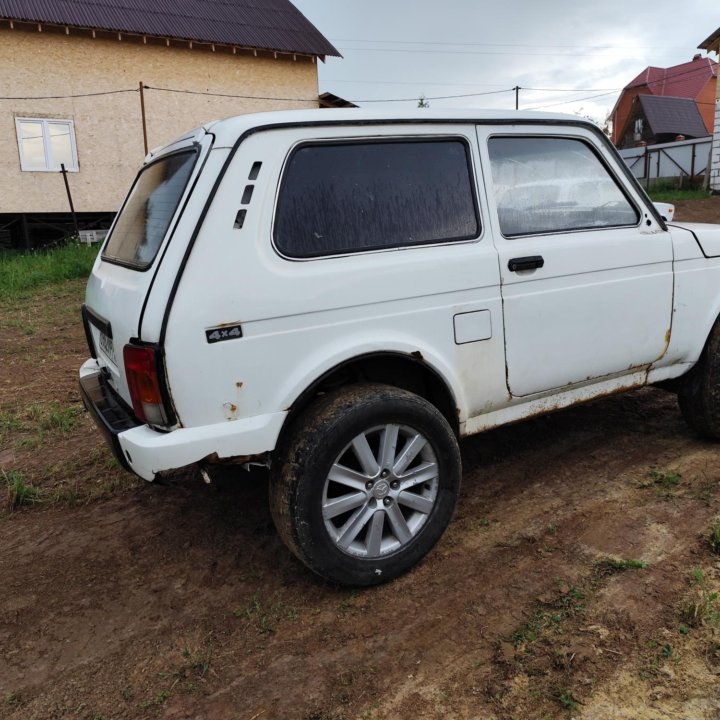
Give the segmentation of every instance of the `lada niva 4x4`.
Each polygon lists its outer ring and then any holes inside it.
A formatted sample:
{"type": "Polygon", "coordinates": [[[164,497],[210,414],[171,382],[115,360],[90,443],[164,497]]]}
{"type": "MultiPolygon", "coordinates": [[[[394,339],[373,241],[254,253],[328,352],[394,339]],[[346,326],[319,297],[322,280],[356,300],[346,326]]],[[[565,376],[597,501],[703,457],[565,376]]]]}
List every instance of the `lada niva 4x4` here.
{"type": "Polygon", "coordinates": [[[457,441],[464,436],[622,390],[661,383],[678,391],[681,412],[701,435],[720,436],[720,226],[672,223],[672,206],[654,206],[608,141],[593,124],[572,117],[520,112],[322,110],[246,115],[207,125],[148,155],[114,223],[89,278],[83,316],[91,356],[79,371],[83,399],[124,467],[148,480],[176,468],[222,461],[269,466],[271,511],[281,538],[310,569],[337,584],[368,585],[391,579],[411,567],[433,547],[451,519],[462,475],[457,441]]]}

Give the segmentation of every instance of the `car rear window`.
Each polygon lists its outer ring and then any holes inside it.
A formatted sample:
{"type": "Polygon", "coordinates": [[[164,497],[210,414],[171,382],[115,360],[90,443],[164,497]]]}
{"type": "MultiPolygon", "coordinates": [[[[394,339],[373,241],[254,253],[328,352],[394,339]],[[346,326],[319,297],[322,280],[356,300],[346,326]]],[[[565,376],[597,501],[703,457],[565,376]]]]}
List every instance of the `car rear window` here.
{"type": "Polygon", "coordinates": [[[102,253],[103,259],[122,264],[140,270],[146,269],[152,264],[179,204],[198,155],[194,150],[172,154],[151,163],[140,172],[115,224],[102,253]]]}
{"type": "Polygon", "coordinates": [[[352,142],[304,145],[295,150],[288,161],[280,190],[274,227],[275,246],[283,255],[294,258],[308,258],[415,245],[466,240],[477,237],[480,229],[467,144],[463,140],[454,138],[441,140],[352,142]]]}

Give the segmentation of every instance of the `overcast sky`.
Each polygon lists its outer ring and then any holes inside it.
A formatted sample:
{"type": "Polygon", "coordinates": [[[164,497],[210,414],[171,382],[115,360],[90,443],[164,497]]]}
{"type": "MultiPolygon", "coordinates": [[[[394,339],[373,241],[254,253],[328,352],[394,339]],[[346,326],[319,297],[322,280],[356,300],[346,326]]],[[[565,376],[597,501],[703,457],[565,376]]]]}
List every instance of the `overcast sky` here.
{"type": "Polygon", "coordinates": [[[421,94],[428,98],[432,107],[514,108],[514,86],[520,86],[520,108],[583,114],[602,122],[615,103],[620,89],[648,65],[667,67],[692,60],[699,44],[720,26],[720,3],[716,0],[635,0],[604,0],[598,3],[581,0],[434,0],[292,0],[295,4],[341,52],[344,58],[330,58],[319,66],[320,92],[331,92],[370,108],[380,104],[368,100],[414,99],[394,106],[413,107],[421,94]],[[441,96],[494,93],[454,99],[435,99],[441,96]]]}

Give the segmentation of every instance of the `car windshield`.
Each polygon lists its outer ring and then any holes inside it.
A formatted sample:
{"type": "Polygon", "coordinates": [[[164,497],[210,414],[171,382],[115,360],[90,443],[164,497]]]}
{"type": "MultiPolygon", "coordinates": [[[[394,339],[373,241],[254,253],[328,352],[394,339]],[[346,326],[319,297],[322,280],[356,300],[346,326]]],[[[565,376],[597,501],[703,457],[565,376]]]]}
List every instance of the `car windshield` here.
{"type": "Polygon", "coordinates": [[[102,254],[103,259],[123,264],[139,270],[145,270],[152,264],[177,208],[195,163],[197,155],[194,151],[173,154],[152,163],[141,171],[108,239],[102,254]]]}

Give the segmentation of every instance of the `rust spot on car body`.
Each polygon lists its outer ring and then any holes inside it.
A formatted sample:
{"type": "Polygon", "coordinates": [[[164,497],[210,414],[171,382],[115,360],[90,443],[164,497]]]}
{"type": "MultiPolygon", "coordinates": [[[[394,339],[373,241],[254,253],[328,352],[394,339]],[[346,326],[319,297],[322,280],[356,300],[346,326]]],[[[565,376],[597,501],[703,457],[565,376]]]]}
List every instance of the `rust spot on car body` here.
{"type": "Polygon", "coordinates": [[[419,350],[417,350],[410,353],[411,357],[421,362],[424,362],[424,358],[422,354],[419,350]]]}
{"type": "Polygon", "coordinates": [[[664,346],[663,350],[662,355],[661,357],[665,355],[666,354],[670,344],[671,338],[671,328],[668,328],[665,334],[664,339],[664,346]]]}
{"type": "Polygon", "coordinates": [[[266,464],[268,460],[268,452],[264,452],[258,454],[241,456],[225,457],[221,457],[216,453],[206,456],[200,463],[214,464],[241,465],[251,463],[266,464]]]}
{"type": "Polygon", "coordinates": [[[216,328],[220,328],[231,327],[237,325],[242,325],[242,322],[238,320],[234,321],[226,322],[216,324],[211,327],[216,328]]]}
{"type": "Polygon", "coordinates": [[[652,366],[646,365],[635,368],[638,373],[643,373],[643,378],[626,383],[603,393],[578,396],[569,401],[565,401],[561,398],[549,396],[531,408],[525,410],[517,417],[499,422],[480,423],[471,433],[466,431],[461,435],[464,437],[489,430],[496,427],[518,423],[535,417],[544,415],[581,405],[602,397],[608,397],[620,394],[636,388],[646,386],[648,375],[652,366]]]}
{"type": "Polygon", "coordinates": [[[236,387],[237,389],[241,389],[242,388],[244,383],[241,381],[237,381],[236,383],[236,387]]]}
{"type": "Polygon", "coordinates": [[[223,405],[223,409],[225,413],[226,419],[230,421],[237,419],[238,405],[232,402],[227,401],[223,405]]]}

